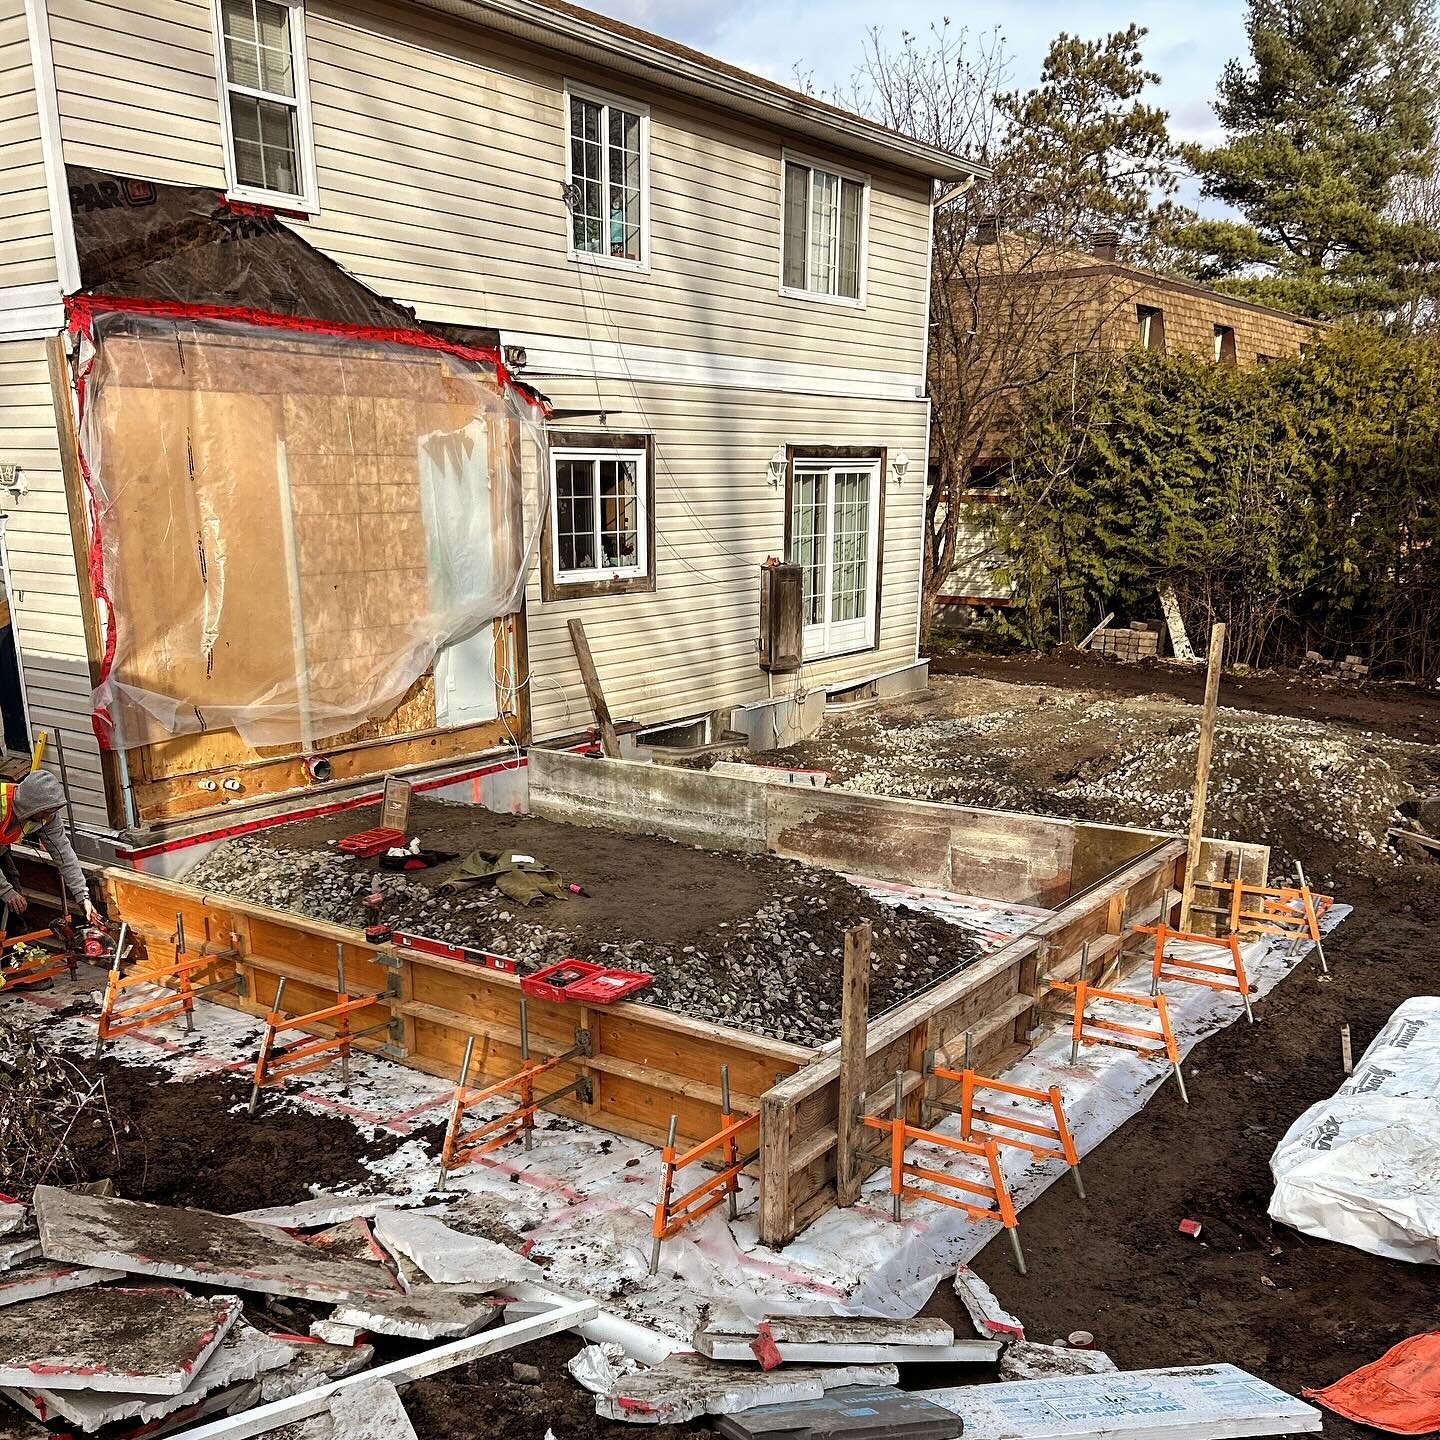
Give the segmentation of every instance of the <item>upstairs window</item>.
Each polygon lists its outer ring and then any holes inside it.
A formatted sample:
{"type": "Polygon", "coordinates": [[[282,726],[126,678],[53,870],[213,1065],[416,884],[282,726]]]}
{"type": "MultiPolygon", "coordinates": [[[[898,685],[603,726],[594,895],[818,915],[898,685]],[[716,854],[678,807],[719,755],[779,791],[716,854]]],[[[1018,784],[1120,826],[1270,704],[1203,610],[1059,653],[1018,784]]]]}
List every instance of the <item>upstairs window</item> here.
{"type": "Polygon", "coordinates": [[[230,194],[238,199],[313,212],[317,208],[305,67],[303,4],[274,0],[219,0],[219,59],[224,94],[223,123],[230,194]]]}
{"type": "Polygon", "coordinates": [[[1214,325],[1214,360],[1219,364],[1232,367],[1237,364],[1236,334],[1232,326],[1214,325]]]}
{"type": "Polygon", "coordinates": [[[646,235],[648,228],[648,113],[641,107],[572,90],[568,94],[570,240],[572,257],[590,259],[640,269],[646,262],[646,235]]]}
{"type": "Polygon", "coordinates": [[[1161,308],[1143,305],[1136,305],[1137,323],[1137,341],[1142,349],[1162,352],[1166,349],[1165,340],[1164,313],[1161,308]]]}
{"type": "Polygon", "coordinates": [[[824,298],[860,304],[864,293],[865,235],[868,185],[861,177],[836,172],[802,161],[786,158],[783,163],[783,220],[782,293],[810,298],[824,298]]]}

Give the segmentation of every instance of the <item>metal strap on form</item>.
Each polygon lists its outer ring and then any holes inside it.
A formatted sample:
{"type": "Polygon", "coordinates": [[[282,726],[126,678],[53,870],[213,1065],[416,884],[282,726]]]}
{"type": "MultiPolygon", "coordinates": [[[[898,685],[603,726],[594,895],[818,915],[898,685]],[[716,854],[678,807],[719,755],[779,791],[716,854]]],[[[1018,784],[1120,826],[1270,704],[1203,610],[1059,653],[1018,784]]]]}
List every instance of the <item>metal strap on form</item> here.
{"type": "Polygon", "coordinates": [[[663,1242],[678,1233],[684,1226],[708,1214],[723,1201],[728,1203],[729,1219],[737,1218],[740,1174],[758,1158],[758,1149],[741,1154],[740,1137],[759,1127],[758,1113],[736,1120],[731,1107],[728,1064],[720,1066],[722,1129],[680,1153],[676,1149],[678,1116],[671,1114],[667,1139],[663,1148],[659,1191],[653,1217],[650,1274],[657,1272],[663,1242]],[[676,1198],[673,1193],[676,1174],[718,1149],[722,1157],[720,1168],[695,1187],[676,1198]]]}
{"type": "Polygon", "coordinates": [[[556,1090],[537,1096],[534,1081],[541,1075],[591,1054],[589,1031],[577,1027],[572,1047],[543,1061],[531,1060],[527,1000],[519,999],[519,1017],[521,1069],[490,1085],[474,1091],[467,1088],[476,1038],[468,1036],[454,1094],[442,1152],[438,1189],[445,1190],[448,1172],[520,1138],[526,1150],[530,1150],[536,1111],[572,1094],[583,1104],[591,1099],[590,1079],[582,1074],[556,1090]],[[503,1095],[519,1101],[512,1108],[468,1131],[463,1128],[468,1112],[503,1095]]]}

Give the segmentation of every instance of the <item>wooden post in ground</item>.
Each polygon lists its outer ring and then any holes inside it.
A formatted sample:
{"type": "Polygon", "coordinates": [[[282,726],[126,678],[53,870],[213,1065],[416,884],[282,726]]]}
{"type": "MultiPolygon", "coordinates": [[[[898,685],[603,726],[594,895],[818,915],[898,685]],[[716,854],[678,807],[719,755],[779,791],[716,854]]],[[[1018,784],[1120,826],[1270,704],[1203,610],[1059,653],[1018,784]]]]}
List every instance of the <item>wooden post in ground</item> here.
{"type": "Polygon", "coordinates": [[[867,1082],[867,1042],[872,932],[869,920],[847,930],[844,939],[844,959],[839,1066],[839,1102],[837,1124],[836,1180],[838,1204],[844,1206],[857,1203],[864,1175],[857,1155],[864,1132],[857,1115],[867,1082]]]}
{"type": "Polygon", "coordinates": [[[589,647],[582,620],[575,618],[568,621],[568,628],[589,703],[600,732],[603,754],[614,759],[620,755],[619,742],[589,647]]]}
{"type": "Polygon", "coordinates": [[[1226,627],[1222,622],[1212,625],[1207,656],[1206,682],[1202,710],[1194,794],[1189,828],[1179,928],[1188,932],[1204,828],[1209,775],[1212,758],[1226,627]]]}

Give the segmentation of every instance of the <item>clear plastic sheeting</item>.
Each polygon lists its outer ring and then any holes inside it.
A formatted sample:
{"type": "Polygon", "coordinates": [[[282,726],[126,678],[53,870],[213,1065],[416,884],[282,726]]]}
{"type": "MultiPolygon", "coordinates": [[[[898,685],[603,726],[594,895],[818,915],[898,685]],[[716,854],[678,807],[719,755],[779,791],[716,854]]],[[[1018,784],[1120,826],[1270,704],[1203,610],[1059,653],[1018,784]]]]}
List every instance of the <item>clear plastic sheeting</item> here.
{"type": "Polygon", "coordinates": [[[429,335],[269,325],[167,314],[98,311],[82,329],[80,448],[91,504],[91,581],[100,609],[105,655],[94,699],[98,733],[116,747],[134,747],[189,733],[231,728],[250,746],[313,745],[391,713],[443,653],[483,650],[493,663],[493,622],[518,611],[543,520],[544,413],[486,352],[438,345],[429,335]]]}

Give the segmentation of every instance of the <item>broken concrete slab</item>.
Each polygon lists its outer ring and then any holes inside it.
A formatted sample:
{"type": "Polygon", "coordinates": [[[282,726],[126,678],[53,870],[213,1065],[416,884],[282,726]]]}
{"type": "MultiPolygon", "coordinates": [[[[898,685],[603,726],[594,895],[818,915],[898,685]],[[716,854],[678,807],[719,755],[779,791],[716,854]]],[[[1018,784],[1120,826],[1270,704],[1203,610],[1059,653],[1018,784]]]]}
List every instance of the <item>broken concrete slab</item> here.
{"type": "Polygon", "coordinates": [[[1021,1341],[1015,1341],[1006,1346],[998,1368],[1001,1381],[1011,1381],[1052,1378],[1061,1376],[1113,1372],[1119,1369],[1105,1352],[1021,1341]]]}
{"type": "Polygon", "coordinates": [[[463,1337],[477,1333],[497,1320],[504,1306],[482,1293],[436,1285],[425,1285],[414,1289],[407,1295],[381,1301],[353,1302],[337,1306],[330,1318],[331,1323],[373,1333],[431,1341],[463,1337]]]}
{"type": "Polygon", "coordinates": [[[141,1396],[104,1389],[73,1390],[34,1385],[7,1389],[6,1394],[41,1419],[59,1416],[89,1432],[126,1419],[145,1424],[199,1405],[207,1396],[251,1380],[266,1371],[281,1369],[293,1359],[295,1346],[265,1335],[240,1318],[189,1384],[179,1393],[161,1396],[141,1396]]]}
{"type": "Polygon", "coordinates": [[[378,1263],[393,1271],[395,1267],[391,1257],[375,1239],[368,1221],[361,1217],[353,1217],[335,1225],[301,1237],[304,1243],[332,1257],[369,1263],[378,1263]]]}
{"type": "Polygon", "coordinates": [[[328,1406],[335,1425],[337,1440],[416,1440],[415,1433],[395,1386],[385,1379],[363,1382],[332,1395],[328,1406]]]}
{"type": "Polygon", "coordinates": [[[1101,1434],[1126,1440],[1236,1440],[1240,1437],[1309,1433],[1322,1429],[1321,1412],[1232,1365],[1217,1364],[968,1386],[917,1392],[961,1417],[967,1440],[1076,1440],[1101,1434]]]}
{"type": "Polygon", "coordinates": [[[0,1272],[0,1307],[122,1278],[122,1272],[91,1267],[79,1267],[53,1262],[40,1258],[8,1271],[0,1272]]]}
{"type": "Polygon", "coordinates": [[[19,1202],[8,1202],[0,1202],[0,1236],[10,1235],[25,1227],[28,1219],[29,1207],[19,1202]]]}
{"type": "Polygon", "coordinates": [[[825,1391],[847,1385],[895,1385],[899,1372],[894,1365],[839,1365],[831,1367],[787,1365],[773,1371],[746,1370],[691,1353],[677,1353],[656,1366],[625,1376],[616,1394],[596,1396],[596,1413],[604,1418],[654,1424],[680,1423],[706,1415],[732,1414],[764,1405],[791,1403],[821,1397],[825,1391]]]}
{"type": "Polygon", "coordinates": [[[495,1241],[454,1230],[428,1212],[384,1210],[375,1219],[375,1234],[384,1246],[412,1261],[434,1283],[466,1283],[497,1291],[513,1283],[544,1278],[540,1267],[495,1241]]]}
{"type": "Polygon", "coordinates": [[[414,1202],[398,1198],[379,1196],[363,1197],[324,1193],[296,1204],[276,1206],[234,1213],[231,1218],[289,1229],[316,1229],[335,1225],[355,1218],[372,1219],[381,1209],[401,1207],[414,1202]]]}
{"type": "Polygon", "coordinates": [[[35,1207],[46,1258],[195,1283],[333,1303],[352,1298],[385,1298],[398,1292],[399,1285],[384,1265],[334,1257],[278,1229],[207,1212],[81,1195],[42,1185],[35,1191],[35,1207]]]}
{"type": "Polygon", "coordinates": [[[174,1396],[188,1386],[240,1316],[242,1304],[236,1296],[199,1297],[172,1286],[116,1286],[87,1293],[67,1292],[0,1309],[0,1386],[42,1387],[47,1390],[103,1390],[131,1395],[174,1396]]]}
{"type": "Polygon", "coordinates": [[[285,1338],[293,1353],[291,1360],[282,1368],[271,1371],[260,1377],[259,1403],[267,1403],[297,1395],[328,1382],[355,1374],[367,1368],[374,1360],[374,1347],[369,1345],[334,1345],[319,1340],[305,1341],[293,1336],[285,1338]]]}
{"type": "Polygon", "coordinates": [[[855,1317],[767,1316],[756,1322],[732,1307],[716,1310],[694,1337],[695,1350],[708,1358],[728,1362],[793,1362],[819,1364],[992,1363],[1001,1351],[996,1340],[956,1340],[949,1324],[928,1318],[898,1319],[855,1317]]]}
{"type": "Polygon", "coordinates": [[[1024,1340],[1024,1326],[1018,1319],[1005,1310],[989,1286],[970,1267],[962,1265],[957,1270],[953,1284],[954,1291],[979,1335],[1024,1340]]]}
{"type": "Polygon", "coordinates": [[[355,1348],[361,1333],[359,1327],[339,1324],[330,1319],[322,1319],[311,1322],[310,1335],[316,1339],[336,1347],[355,1348]]]}
{"type": "Polygon", "coordinates": [[[954,1440],[962,1434],[959,1417],[939,1406],[891,1386],[856,1386],[834,1389],[818,1399],[782,1405],[761,1406],[741,1413],[717,1417],[714,1428],[728,1440],[954,1440]]]}
{"type": "Polygon", "coordinates": [[[15,1235],[0,1241],[0,1274],[30,1263],[42,1254],[41,1242],[38,1235],[15,1235]]]}

